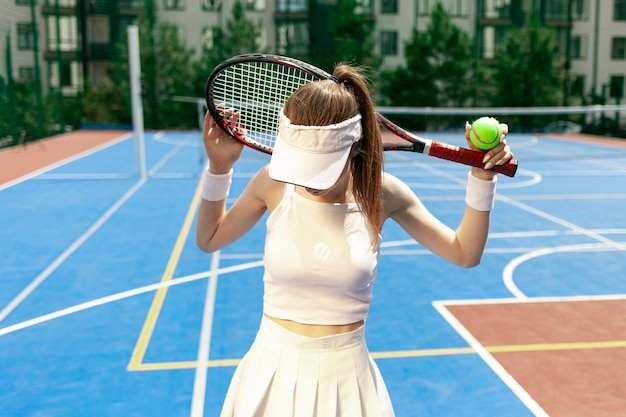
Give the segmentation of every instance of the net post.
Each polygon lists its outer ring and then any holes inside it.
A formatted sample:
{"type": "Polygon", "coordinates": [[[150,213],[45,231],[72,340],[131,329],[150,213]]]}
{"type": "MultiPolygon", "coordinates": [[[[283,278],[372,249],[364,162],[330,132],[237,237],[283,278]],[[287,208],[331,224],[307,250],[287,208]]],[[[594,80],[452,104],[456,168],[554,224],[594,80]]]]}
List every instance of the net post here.
{"type": "Polygon", "coordinates": [[[130,25],[127,30],[128,34],[129,61],[130,73],[131,95],[133,128],[135,137],[137,162],[139,176],[146,177],[145,147],[144,138],[143,113],[141,91],[141,79],[139,46],[138,27],[135,25],[130,25]]]}

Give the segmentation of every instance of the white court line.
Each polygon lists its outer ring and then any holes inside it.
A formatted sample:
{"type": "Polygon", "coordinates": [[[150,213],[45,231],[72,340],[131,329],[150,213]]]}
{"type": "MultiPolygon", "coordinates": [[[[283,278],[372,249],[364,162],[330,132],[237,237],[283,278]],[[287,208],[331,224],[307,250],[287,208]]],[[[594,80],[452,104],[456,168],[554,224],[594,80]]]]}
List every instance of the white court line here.
{"type": "MultiPolygon", "coordinates": [[[[159,169],[177,153],[183,148],[185,147],[185,143],[189,142],[190,139],[186,139],[181,143],[179,143],[175,146],[159,161],[153,167],[148,173],[149,176],[153,176],[159,169]]],[[[164,136],[164,132],[156,132],[155,137],[158,135],[164,136]]]]}
{"type": "Polygon", "coordinates": [[[210,356],[210,349],[215,302],[217,290],[218,278],[218,270],[220,258],[220,251],[212,253],[212,260],[203,315],[195,373],[192,398],[191,417],[202,417],[204,414],[204,408],[206,392],[207,375],[208,369],[206,365],[210,356]]]}
{"type": "MultiPolygon", "coordinates": [[[[94,224],[75,241],[40,274],[31,282],[12,300],[0,311],[0,323],[43,282],[68,258],[111,217],[114,213],[136,193],[147,181],[147,177],[141,179],[134,185],[102,215],[94,224]]],[[[132,136],[132,134],[128,134],[117,140],[66,159],[55,164],[46,167],[20,179],[22,181],[40,173],[65,164],[113,145],[132,136]]],[[[162,158],[150,172],[152,174],[176,153],[181,149],[181,146],[177,146],[162,158]]],[[[0,187],[0,192],[4,187],[0,187]]]]}
{"type": "Polygon", "coordinates": [[[431,304],[456,331],[473,349],[494,372],[511,390],[530,411],[537,417],[550,417],[533,398],[528,393],[483,346],[449,311],[445,306],[443,302],[436,301],[431,304]]]}
{"type": "Polygon", "coordinates": [[[514,259],[507,264],[503,271],[503,281],[507,289],[518,299],[526,299],[528,298],[519,288],[514,281],[513,275],[518,266],[529,260],[543,256],[550,255],[555,253],[570,252],[600,252],[620,250],[626,250],[626,243],[620,248],[613,245],[602,243],[569,245],[557,247],[536,249],[514,259]]]}
{"type": "Polygon", "coordinates": [[[575,224],[520,202],[508,197],[500,196],[500,200],[542,218],[565,227],[575,232],[586,236],[602,243],[600,246],[592,244],[563,246],[564,247],[537,249],[514,259],[505,266],[502,277],[504,283],[507,289],[517,298],[526,298],[526,295],[515,285],[513,277],[513,272],[519,265],[527,260],[537,257],[558,252],[589,250],[597,250],[598,246],[602,250],[626,250],[626,243],[620,243],[610,239],[592,229],[586,229],[575,224]]]}
{"type": "Polygon", "coordinates": [[[194,140],[198,138],[198,132],[190,132],[183,136],[183,140],[172,138],[171,135],[164,131],[158,131],[153,136],[153,140],[156,142],[172,145],[175,145],[187,147],[202,147],[202,143],[199,143],[195,140],[190,142],[189,136],[193,136],[194,140]]]}
{"type": "Polygon", "coordinates": [[[455,299],[435,301],[434,303],[438,303],[446,306],[455,305],[478,305],[501,304],[517,304],[540,303],[570,302],[591,301],[601,301],[626,300],[626,294],[608,294],[606,295],[587,295],[565,296],[545,296],[522,299],[514,298],[497,298],[475,299],[455,299]]]}
{"type": "Polygon", "coordinates": [[[543,211],[527,205],[508,197],[503,196],[499,196],[499,199],[511,205],[552,222],[587,236],[593,239],[613,246],[621,250],[626,248],[624,245],[611,240],[592,230],[584,228],[573,223],[547,213],[543,211]]]}
{"type": "Polygon", "coordinates": [[[119,199],[90,227],[77,239],[60,255],[42,272],[31,282],[12,300],[0,311],[0,323],[44,281],[91,236],[127,201],[134,195],[137,190],[143,186],[146,182],[146,178],[142,178],[119,199]]]}
{"type": "MultiPolygon", "coordinates": [[[[161,288],[179,285],[207,278],[212,273],[209,271],[153,284],[140,287],[96,299],[75,305],[11,325],[0,329],[0,336],[13,333],[22,330],[79,312],[132,297],[142,294],[156,291],[161,288]]],[[[216,273],[221,275],[262,266],[263,261],[257,261],[220,269],[216,273]]]]}
{"type": "Polygon", "coordinates": [[[126,179],[135,178],[136,174],[99,173],[66,174],[50,174],[44,173],[32,179],[35,180],[83,180],[106,179],[126,179]]]}

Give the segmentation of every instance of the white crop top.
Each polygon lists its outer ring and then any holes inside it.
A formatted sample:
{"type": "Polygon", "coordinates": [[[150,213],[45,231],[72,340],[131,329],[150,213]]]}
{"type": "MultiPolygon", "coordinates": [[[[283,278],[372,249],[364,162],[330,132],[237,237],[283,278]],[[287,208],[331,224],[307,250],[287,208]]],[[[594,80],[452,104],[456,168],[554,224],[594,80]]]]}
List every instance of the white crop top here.
{"type": "Polygon", "coordinates": [[[286,185],[283,199],[268,218],[264,260],[264,312],[271,316],[307,324],[337,325],[353,323],[366,318],[371,300],[379,253],[378,248],[372,248],[370,228],[364,215],[360,212],[356,203],[334,204],[311,201],[296,193],[293,185],[286,185]]]}

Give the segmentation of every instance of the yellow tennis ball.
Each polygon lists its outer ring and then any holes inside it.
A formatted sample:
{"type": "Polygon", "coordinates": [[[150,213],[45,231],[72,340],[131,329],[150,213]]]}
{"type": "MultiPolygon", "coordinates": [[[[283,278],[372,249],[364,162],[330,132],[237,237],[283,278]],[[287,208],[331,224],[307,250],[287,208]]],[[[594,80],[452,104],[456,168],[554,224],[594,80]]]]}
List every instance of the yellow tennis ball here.
{"type": "Polygon", "coordinates": [[[471,126],[470,134],[469,134],[471,142],[478,148],[482,150],[487,150],[491,149],[499,144],[501,132],[500,131],[500,125],[499,121],[492,117],[481,117],[473,122],[471,126]]]}

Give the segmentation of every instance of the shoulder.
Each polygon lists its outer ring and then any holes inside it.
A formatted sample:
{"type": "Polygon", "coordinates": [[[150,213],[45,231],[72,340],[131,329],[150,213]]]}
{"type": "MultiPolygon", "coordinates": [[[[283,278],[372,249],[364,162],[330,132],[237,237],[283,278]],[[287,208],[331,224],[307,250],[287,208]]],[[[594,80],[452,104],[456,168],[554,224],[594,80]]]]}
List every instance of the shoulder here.
{"type": "Polygon", "coordinates": [[[399,211],[406,210],[412,205],[421,204],[418,198],[408,185],[394,175],[384,172],[383,175],[382,189],[383,199],[383,206],[385,218],[393,217],[393,214],[399,211]]]}
{"type": "Polygon", "coordinates": [[[263,201],[266,207],[271,211],[276,207],[282,198],[285,188],[285,184],[271,179],[269,175],[269,165],[267,165],[262,168],[254,175],[249,183],[246,191],[250,192],[254,196],[258,199],[263,201]]]}

